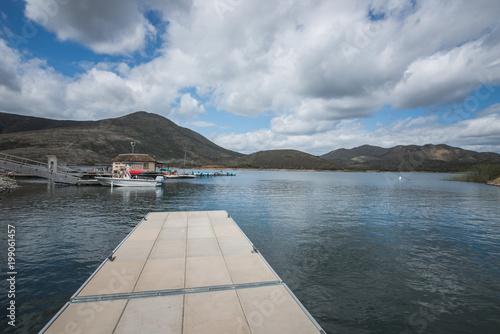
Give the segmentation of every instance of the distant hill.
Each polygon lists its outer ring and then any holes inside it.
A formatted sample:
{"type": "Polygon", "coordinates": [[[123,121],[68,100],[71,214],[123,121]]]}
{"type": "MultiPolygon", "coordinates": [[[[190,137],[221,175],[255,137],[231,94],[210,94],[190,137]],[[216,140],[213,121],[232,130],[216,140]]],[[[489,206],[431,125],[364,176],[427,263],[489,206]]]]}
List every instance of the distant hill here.
{"type": "Polygon", "coordinates": [[[319,157],[295,150],[270,150],[266,151],[261,151],[245,156],[240,157],[234,160],[232,166],[242,168],[284,169],[334,169],[336,168],[334,163],[323,159],[319,157]]]}
{"type": "Polygon", "coordinates": [[[0,151],[5,153],[42,161],[46,160],[46,155],[56,155],[60,160],[78,164],[108,163],[119,154],[132,152],[130,142],[135,142],[135,152],[150,154],[160,161],[182,161],[186,150],[187,164],[227,163],[244,154],[225,149],[210,141],[201,135],[189,129],[180,127],[166,118],[159,115],[145,112],[138,112],[121,117],[96,121],[60,121],[41,118],[0,113],[0,151]]]}
{"type": "Polygon", "coordinates": [[[489,152],[485,153],[480,153],[450,146],[443,144],[436,145],[430,144],[421,146],[415,145],[402,146],[401,145],[390,148],[383,148],[375,146],[365,145],[351,149],[338,149],[321,156],[323,159],[330,160],[349,168],[401,171],[457,171],[462,170],[473,164],[489,162],[500,162],[500,154],[493,153],[489,152]]]}
{"type": "Polygon", "coordinates": [[[20,132],[41,130],[65,127],[80,125],[84,123],[92,123],[91,121],[87,122],[77,121],[59,120],[55,120],[44,118],[28,116],[24,116],[15,114],[1,113],[0,111],[0,134],[20,132]]]}
{"type": "Polygon", "coordinates": [[[132,152],[130,142],[135,142],[135,152],[150,154],[160,161],[170,162],[181,166],[186,152],[186,166],[217,165],[239,168],[286,169],[307,169],[330,170],[336,169],[398,171],[464,171],[474,164],[495,162],[500,164],[500,154],[474,152],[442,144],[438,145],[427,144],[422,146],[412,145],[387,148],[365,145],[351,149],[337,149],[319,157],[295,150],[276,150],[262,151],[247,155],[222,148],[196,132],[178,125],[163,116],[142,111],[121,117],[94,121],[79,121],[59,120],[0,113],[0,152],[46,162],[46,155],[55,155],[62,161],[78,164],[110,163],[111,159],[120,154],[132,152]]]}

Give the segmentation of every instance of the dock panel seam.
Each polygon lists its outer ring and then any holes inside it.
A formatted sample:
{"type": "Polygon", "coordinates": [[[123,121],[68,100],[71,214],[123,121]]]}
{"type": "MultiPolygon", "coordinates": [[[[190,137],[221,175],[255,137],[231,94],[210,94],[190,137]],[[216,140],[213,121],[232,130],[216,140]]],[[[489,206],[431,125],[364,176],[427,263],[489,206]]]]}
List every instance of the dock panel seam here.
{"type": "Polygon", "coordinates": [[[182,295],[202,293],[222,291],[255,288],[271,286],[284,285],[283,281],[268,281],[266,282],[258,282],[213,286],[189,288],[148,291],[143,291],[127,293],[122,293],[102,295],[82,296],[73,298],[70,302],[72,304],[92,302],[109,301],[129,299],[143,298],[176,295],[182,295]]]}

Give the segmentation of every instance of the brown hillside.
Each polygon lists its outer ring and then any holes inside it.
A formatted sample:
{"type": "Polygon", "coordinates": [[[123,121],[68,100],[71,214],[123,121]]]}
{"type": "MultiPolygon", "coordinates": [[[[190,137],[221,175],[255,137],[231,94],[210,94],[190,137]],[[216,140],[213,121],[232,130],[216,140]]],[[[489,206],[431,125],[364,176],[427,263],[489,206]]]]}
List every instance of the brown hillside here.
{"type": "MultiPolygon", "coordinates": [[[[40,122],[39,118],[18,119],[17,124],[11,124],[8,128],[17,130],[0,134],[0,151],[10,154],[37,160],[45,161],[45,156],[50,154],[58,156],[60,160],[80,164],[108,163],[119,154],[131,152],[131,142],[135,142],[135,152],[149,154],[161,161],[183,160],[185,149],[188,163],[202,164],[213,163],[226,163],[243,154],[222,148],[194,131],[178,126],[168,119],[156,114],[141,112],[137,112],[123,117],[90,122],[62,121],[54,121],[42,119],[44,124],[50,124],[49,128],[43,127],[37,130],[31,130],[38,127],[33,122],[40,122]]],[[[0,114],[1,123],[6,114],[0,114]]]]}

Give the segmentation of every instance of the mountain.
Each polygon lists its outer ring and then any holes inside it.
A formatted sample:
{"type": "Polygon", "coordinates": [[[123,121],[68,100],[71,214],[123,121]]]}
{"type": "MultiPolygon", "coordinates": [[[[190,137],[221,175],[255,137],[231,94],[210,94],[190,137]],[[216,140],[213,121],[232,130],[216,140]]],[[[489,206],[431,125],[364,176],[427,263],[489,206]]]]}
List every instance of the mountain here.
{"type": "Polygon", "coordinates": [[[197,166],[214,164],[244,168],[293,169],[320,169],[324,170],[339,169],[395,171],[463,171],[475,164],[496,162],[500,164],[500,155],[495,153],[479,153],[442,144],[436,145],[429,144],[422,146],[412,145],[387,148],[365,145],[351,149],[338,149],[319,157],[295,150],[276,150],[262,151],[247,155],[222,148],[196,132],[178,125],[162,116],[141,111],[121,117],[94,121],[79,121],[59,120],[0,113],[0,152],[46,162],[46,155],[55,155],[62,161],[78,164],[110,163],[111,159],[119,154],[131,152],[131,142],[135,142],[135,153],[148,153],[158,160],[182,165],[186,153],[186,165],[197,166]]]}
{"type": "Polygon", "coordinates": [[[72,121],[64,120],[55,120],[37,117],[17,115],[17,114],[0,113],[0,134],[20,132],[41,130],[65,127],[74,126],[78,124],[89,123],[93,122],[72,121]]]}
{"type": "Polygon", "coordinates": [[[240,157],[234,160],[232,166],[240,168],[253,168],[276,169],[336,169],[335,165],[333,162],[325,160],[319,157],[295,150],[269,150],[267,151],[261,151],[245,156],[240,157]]]}
{"type": "Polygon", "coordinates": [[[41,161],[46,161],[46,155],[56,155],[60,160],[78,164],[110,163],[111,159],[119,154],[131,152],[131,142],[135,142],[135,152],[150,154],[160,161],[172,161],[183,162],[185,151],[187,164],[204,164],[215,163],[224,164],[244,155],[239,153],[222,148],[199,134],[189,129],[181,127],[169,120],[159,115],[141,111],[121,117],[96,121],[60,121],[41,118],[0,113],[0,151],[10,154],[41,161]]]}
{"type": "Polygon", "coordinates": [[[321,158],[332,161],[350,168],[401,171],[459,171],[473,164],[492,162],[500,162],[500,154],[488,152],[484,153],[480,153],[450,146],[443,144],[435,145],[431,144],[427,144],[422,146],[414,145],[405,146],[401,145],[390,148],[383,148],[375,146],[365,145],[351,149],[338,149],[321,156],[321,158]]]}

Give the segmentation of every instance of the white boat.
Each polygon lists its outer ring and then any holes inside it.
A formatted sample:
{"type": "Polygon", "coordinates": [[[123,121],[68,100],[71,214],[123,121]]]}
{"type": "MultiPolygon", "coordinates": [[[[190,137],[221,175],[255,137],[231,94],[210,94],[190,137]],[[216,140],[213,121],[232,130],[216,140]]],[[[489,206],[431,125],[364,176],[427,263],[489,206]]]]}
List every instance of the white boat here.
{"type": "Polygon", "coordinates": [[[182,174],[178,174],[178,178],[186,179],[197,178],[198,176],[194,174],[188,174],[184,173],[182,174]]]}
{"type": "Polygon", "coordinates": [[[163,176],[157,176],[156,179],[148,179],[132,178],[129,173],[125,173],[123,177],[95,177],[101,185],[106,186],[132,187],[153,187],[160,186],[163,181],[163,176]]]}

